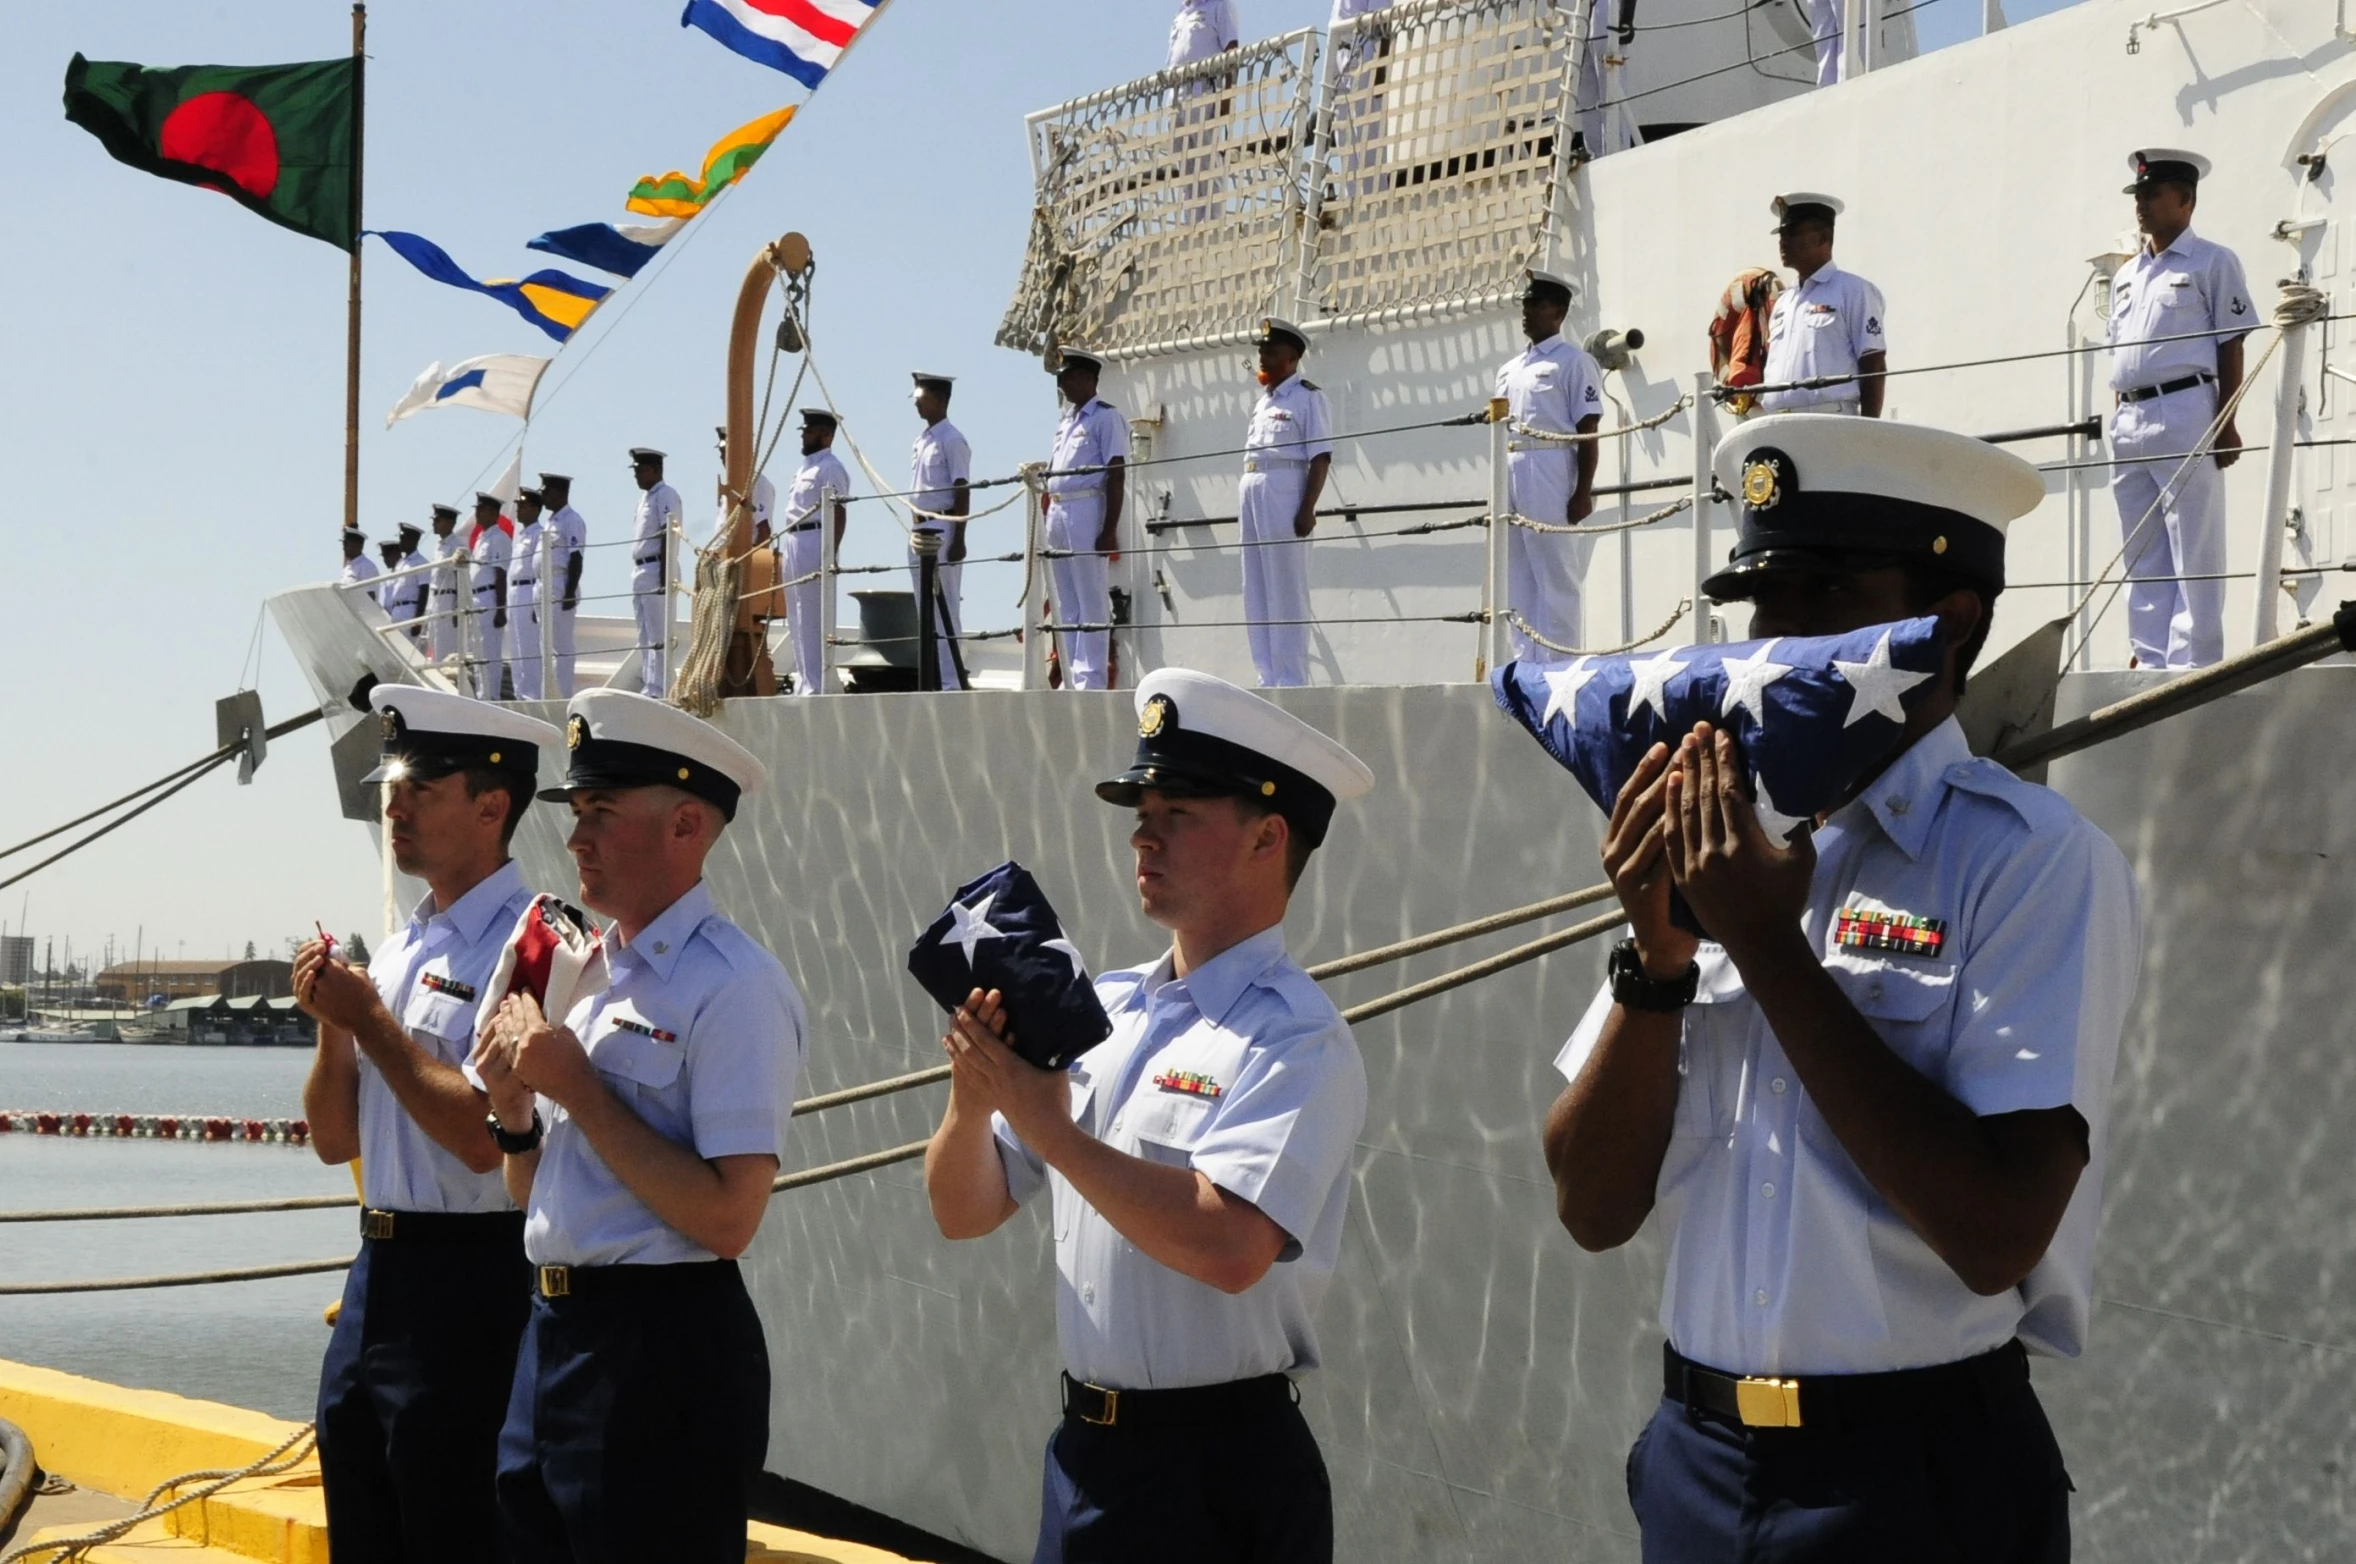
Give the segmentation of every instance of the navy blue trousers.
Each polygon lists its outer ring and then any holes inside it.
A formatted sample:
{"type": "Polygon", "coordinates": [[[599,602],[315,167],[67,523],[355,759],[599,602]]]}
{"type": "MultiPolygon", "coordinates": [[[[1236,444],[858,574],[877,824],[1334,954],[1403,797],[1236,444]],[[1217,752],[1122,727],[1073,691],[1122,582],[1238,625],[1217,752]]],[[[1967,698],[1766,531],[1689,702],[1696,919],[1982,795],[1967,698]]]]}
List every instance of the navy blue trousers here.
{"type": "Polygon", "coordinates": [[[1333,1549],[1332,1499],[1328,1475],[1315,1439],[1297,1407],[1287,1402],[1261,1415],[1192,1428],[1138,1431],[1065,1419],[1046,1446],[1041,1528],[1032,1564],[1331,1564],[1333,1549]]]}
{"type": "Polygon", "coordinates": [[[444,1244],[365,1240],[351,1270],[321,1375],[316,1423],[327,1516],[337,1564],[493,1564],[502,1559],[494,1490],[496,1447],[530,1296],[520,1214],[511,1224],[486,1223],[496,1242],[444,1244]]]}
{"type": "Polygon", "coordinates": [[[1986,1377],[1971,1396],[1942,1405],[1929,1417],[1860,1425],[1746,1430],[1665,1398],[1630,1452],[1626,1475],[1647,1564],[2065,1564],[2070,1555],[2069,1481],[2056,1441],[2024,1371],[2014,1380],[1986,1377]]]}
{"type": "Polygon", "coordinates": [[[613,1267],[574,1273],[575,1295],[534,1301],[498,1446],[497,1495],[503,1531],[513,1564],[743,1564],[750,1494],[767,1452],[769,1367],[762,1327],[733,1262],[613,1267]]]}

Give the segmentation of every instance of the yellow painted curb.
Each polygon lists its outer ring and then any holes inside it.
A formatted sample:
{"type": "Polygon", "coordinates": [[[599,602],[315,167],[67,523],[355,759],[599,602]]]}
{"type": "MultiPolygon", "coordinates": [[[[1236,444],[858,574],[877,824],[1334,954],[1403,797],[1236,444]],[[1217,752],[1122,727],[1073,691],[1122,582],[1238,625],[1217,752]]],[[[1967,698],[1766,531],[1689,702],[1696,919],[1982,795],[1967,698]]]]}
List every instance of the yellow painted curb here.
{"type": "Polygon", "coordinates": [[[165,1523],[175,1534],[242,1557],[277,1564],[329,1564],[329,1544],[323,1490],[315,1462],[278,1476],[248,1480],[164,1517],[165,1523]]]}
{"type": "MultiPolygon", "coordinates": [[[[117,1541],[93,1549],[83,1556],[93,1564],[144,1564],[147,1560],[168,1559],[171,1564],[232,1564],[239,1556],[170,1534],[160,1521],[149,1521],[117,1541]]],[[[44,1529],[27,1542],[61,1541],[85,1533],[90,1527],[64,1526],[44,1529]]]]}
{"type": "Polygon", "coordinates": [[[755,1521],[748,1528],[748,1564],[915,1564],[901,1555],[854,1543],[836,1541],[755,1521]]]}
{"type": "Polygon", "coordinates": [[[164,1480],[195,1470],[244,1467],[293,1436],[300,1426],[241,1409],[157,1391],[128,1389],[56,1371],[0,1360],[0,1418],[15,1423],[31,1438],[43,1467],[81,1486],[137,1500],[164,1480]]]}

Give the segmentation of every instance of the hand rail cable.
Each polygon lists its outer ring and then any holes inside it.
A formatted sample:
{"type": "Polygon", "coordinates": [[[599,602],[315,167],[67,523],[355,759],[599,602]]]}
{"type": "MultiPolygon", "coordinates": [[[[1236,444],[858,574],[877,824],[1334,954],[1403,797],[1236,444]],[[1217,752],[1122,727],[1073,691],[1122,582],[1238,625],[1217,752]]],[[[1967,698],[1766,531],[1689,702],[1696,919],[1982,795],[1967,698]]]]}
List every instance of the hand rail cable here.
{"type": "MultiPolygon", "coordinates": [[[[1815,48],[1815,40],[1811,38],[1798,44],[1760,53],[1746,53],[1745,58],[1732,64],[1701,72],[1689,77],[1650,87],[1596,105],[1597,110],[1605,110],[1649,96],[1674,90],[1730,72],[1755,68],[1758,63],[1815,48]]],[[[1885,22],[1925,8],[1938,0],[1918,0],[1913,4],[1880,13],[1880,20],[1885,22]]]]}
{"type": "Polygon", "coordinates": [[[1645,431],[1660,426],[1691,406],[1695,400],[1691,393],[1685,393],[1661,412],[1634,423],[1624,424],[1608,430],[1602,428],[1589,432],[1547,430],[1516,420],[1507,421],[1510,433],[1551,445],[1572,445],[1592,443],[1645,431]]]}
{"type": "Polygon", "coordinates": [[[1681,598],[1666,619],[1652,632],[1643,637],[1614,646],[1599,648],[1574,648],[1565,646],[1548,638],[1531,626],[1518,610],[1507,608],[1506,613],[1508,623],[1517,631],[1538,645],[1559,656],[1577,656],[1581,657],[1616,655],[1651,643],[1666,635],[1684,616],[1692,606],[1691,598],[1681,598]]]}
{"type": "Polygon", "coordinates": [[[1616,533],[1631,531],[1656,524],[1691,508],[1694,503],[1693,497],[1689,495],[1645,515],[1620,522],[1588,524],[1556,524],[1537,521],[1517,514],[1508,516],[1508,524],[1541,534],[1574,535],[1591,538],[1616,533]]]}

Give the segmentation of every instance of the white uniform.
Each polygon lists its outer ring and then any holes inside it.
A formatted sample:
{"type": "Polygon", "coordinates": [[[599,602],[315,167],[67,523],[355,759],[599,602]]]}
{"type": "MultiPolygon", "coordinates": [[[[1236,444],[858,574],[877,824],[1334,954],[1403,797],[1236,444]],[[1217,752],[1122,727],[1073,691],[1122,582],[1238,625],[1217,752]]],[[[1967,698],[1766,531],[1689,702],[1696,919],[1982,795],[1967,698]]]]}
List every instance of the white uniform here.
{"type": "Polygon", "coordinates": [[[436,662],[462,652],[464,641],[459,614],[463,597],[461,569],[454,559],[464,545],[454,529],[450,534],[437,538],[435,556],[437,567],[429,578],[429,608],[433,616],[429,629],[428,656],[436,662]]]}
{"type": "MultiPolygon", "coordinates": [[[[1046,547],[1071,553],[1049,560],[1055,619],[1058,623],[1103,625],[1109,622],[1108,558],[1096,550],[1104,519],[1108,478],[1104,472],[1086,472],[1047,479],[1046,547]]],[[[1092,399],[1083,407],[1068,409],[1057,428],[1050,464],[1055,471],[1102,466],[1129,455],[1129,431],[1123,414],[1102,399],[1092,399]]],[[[1066,686],[1074,690],[1107,688],[1110,631],[1095,629],[1057,633],[1066,686]]]]}
{"type": "MultiPolygon", "coordinates": [[[[399,1021],[406,1035],[430,1057],[455,1070],[464,1065],[474,1045],[476,1012],[512,930],[532,900],[518,865],[511,860],[443,911],[430,894],[414,908],[406,924],[375,950],[368,972],[388,1012],[399,1021]]],[[[475,1174],[433,1140],[398,1102],[376,1065],[360,1052],[358,1097],[364,1205],[382,1211],[471,1213],[512,1210],[500,1172],[475,1174]]]]}
{"type": "Polygon", "coordinates": [[[425,617],[431,576],[421,569],[425,562],[413,548],[399,562],[399,569],[416,573],[403,576],[382,590],[392,599],[385,604],[388,615],[396,624],[408,621],[404,633],[415,643],[423,643],[426,625],[417,622],[425,617]]]}
{"type": "MultiPolygon", "coordinates": [[[[2232,251],[2187,232],[2155,257],[2147,246],[2119,269],[2112,282],[2110,338],[2114,346],[2109,387],[2118,394],[2176,385],[2167,393],[2119,400],[2109,420],[2111,452],[2117,458],[2181,457],[2196,445],[2218,414],[2217,361],[2219,346],[2237,340],[2256,323],[2242,266],[2232,251]],[[2213,331],[2233,334],[2151,343],[2150,338],[2213,331]]],[[[2179,575],[2219,575],[2226,569],[2222,475],[2212,456],[2193,461],[2138,461],[2117,467],[2110,483],[2127,543],[2128,633],[2136,659],[2144,667],[2186,668],[2212,664],[2223,658],[2223,580],[2172,580],[2179,575]]]]}
{"type": "MultiPolygon", "coordinates": [[[[749,508],[754,529],[772,525],[775,509],[776,485],[764,475],[755,474],[752,484],[749,508]]],[[[726,542],[732,521],[733,506],[723,498],[718,504],[712,534],[705,546],[709,550],[721,549],[726,542]]]]}
{"type": "Polygon", "coordinates": [[[573,557],[579,554],[587,542],[586,523],[578,511],[568,504],[542,520],[554,540],[544,601],[554,616],[552,631],[554,667],[554,687],[547,692],[551,698],[569,699],[574,687],[576,659],[576,606],[565,606],[564,596],[573,557]]]}
{"type": "MultiPolygon", "coordinates": [[[[1855,375],[1863,355],[1886,352],[1883,297],[1876,286],[1828,261],[1807,279],[1779,294],[1771,310],[1764,382],[1782,384],[1829,375],[1855,375]]],[[[1853,379],[1820,388],[1764,393],[1759,400],[1763,412],[1859,413],[1862,390],[1853,379]]]]}
{"type": "MultiPolygon", "coordinates": [[[[363,554],[345,561],[338,578],[340,583],[348,585],[363,583],[377,579],[381,573],[378,563],[363,554]]],[[[373,604],[378,602],[378,588],[364,588],[360,595],[373,604]]]]}
{"type": "Polygon", "coordinates": [[[541,551],[546,532],[546,516],[527,527],[519,527],[514,539],[508,597],[512,676],[515,696],[520,700],[538,700],[544,697],[541,651],[540,592],[541,551]]]}
{"type": "Polygon", "coordinates": [[[505,699],[505,630],[499,623],[499,573],[511,570],[513,548],[512,523],[503,519],[493,526],[474,525],[467,544],[472,560],[470,609],[481,651],[475,673],[477,694],[485,700],[505,699]]]}
{"type": "Polygon", "coordinates": [[[1254,935],[1177,979],[1167,956],[1154,967],[1106,974],[1095,984],[1115,1031],[1070,1068],[1074,1119],[1090,1134],[1125,1154],[1195,1171],[1264,1212],[1288,1237],[1278,1263],[1245,1292],[1229,1295],[1146,1256],[1027,1147],[1000,1116],[993,1120],[1009,1190],[1019,1202],[1050,1188],[1058,1275],[1057,1335],[1065,1367],[1075,1379],[1114,1389],[1158,1389],[1226,1383],[1272,1373],[1301,1374],[1321,1365],[1313,1321],[1336,1264],[1346,1219],[1353,1145],[1364,1125],[1368,1094],[1363,1064],[1350,1030],[1328,998],[1286,954],[1281,925],[1254,935]]]}
{"type": "Polygon", "coordinates": [[[782,578],[792,583],[805,576],[814,578],[785,588],[788,627],[796,666],[795,693],[806,695],[821,693],[824,661],[822,639],[822,596],[829,584],[814,576],[822,564],[824,543],[821,527],[831,524],[831,515],[824,510],[824,496],[830,489],[837,498],[847,498],[851,488],[846,468],[829,448],[803,458],[788,495],[776,535],[782,578]]]}
{"type": "Polygon", "coordinates": [[[642,693],[659,700],[667,695],[666,638],[672,619],[666,573],[671,528],[677,524],[683,511],[677,490],[660,481],[642,494],[635,516],[632,551],[632,600],[637,646],[641,660],[642,693]]]}
{"type": "MultiPolygon", "coordinates": [[[[606,941],[610,987],[574,1005],[564,1019],[608,1088],[656,1133],[705,1157],[782,1154],[806,1044],[806,1009],[778,959],[714,910],[707,887],[700,882],[626,943],[606,941]]],[[[581,1266],[682,1264],[717,1258],[651,1211],[608,1166],[565,1112],[543,1096],[538,1105],[547,1129],[527,1208],[525,1247],[533,1263],[581,1266]]]]}
{"type": "MultiPolygon", "coordinates": [[[[918,435],[912,448],[911,503],[919,510],[941,515],[955,502],[955,483],[971,481],[971,452],[965,437],[946,418],[918,435]]],[[[947,549],[954,530],[951,522],[916,518],[911,530],[942,534],[943,546],[937,573],[943,622],[937,625],[940,687],[945,690],[962,688],[948,638],[961,629],[961,565],[947,562],[947,549]]],[[[909,564],[912,593],[921,590],[917,558],[911,546],[909,564]]]]}
{"type": "Polygon", "coordinates": [[[1172,69],[1197,62],[1223,51],[1231,40],[1240,40],[1236,7],[1232,0],[1183,0],[1171,27],[1166,67],[1172,69]]]}
{"type": "MultiPolygon", "coordinates": [[[[1513,527],[1508,534],[1508,602],[1536,631],[1563,646],[1579,645],[1583,631],[1583,576],[1593,544],[1592,538],[1513,527]]],[[[1531,346],[1499,369],[1494,394],[1507,398],[1514,425],[1566,434],[1602,412],[1601,372],[1584,349],[1557,334],[1531,346]]],[[[1581,446],[1546,443],[1516,434],[1508,442],[1509,493],[1516,515],[1557,527],[1568,523],[1568,506],[1576,490],[1581,446]]],[[[1517,656],[1542,658],[1553,655],[1513,627],[1511,633],[1517,656]]]]}
{"type": "Polygon", "coordinates": [[[1296,374],[1260,394],[1249,422],[1239,498],[1244,606],[1251,649],[1259,684],[1264,687],[1301,686],[1308,682],[1310,596],[1307,574],[1307,539],[1296,536],[1295,521],[1312,460],[1331,451],[1329,412],[1322,391],[1296,374]]]}
{"type": "MultiPolygon", "coordinates": [[[[1740,975],[1716,945],[1701,946],[1699,994],[1683,1015],[1679,1096],[1657,1187],[1655,1221],[1669,1248],[1661,1322],[1678,1352],[1725,1373],[1769,1376],[1868,1373],[1961,1361],[2019,1338],[2041,1353],[2077,1356],[2087,1333],[2113,1071],[2139,965],[2139,918],[2133,878],[2119,849],[2060,797],[1972,754],[1953,718],[1917,742],[1814,836],[1817,861],[1803,926],[1833,980],[1894,1054],[1977,1116],[2073,1106],[2088,1125],[2091,1154],[2048,1251],[2020,1287],[1978,1296],[1868,1184],[1814,1103],[1740,975]],[[1936,920],[1888,935],[1873,914],[1936,920]]],[[[1613,1007],[1607,987],[1555,1061],[1566,1079],[1577,1079],[1613,1007]]]]}

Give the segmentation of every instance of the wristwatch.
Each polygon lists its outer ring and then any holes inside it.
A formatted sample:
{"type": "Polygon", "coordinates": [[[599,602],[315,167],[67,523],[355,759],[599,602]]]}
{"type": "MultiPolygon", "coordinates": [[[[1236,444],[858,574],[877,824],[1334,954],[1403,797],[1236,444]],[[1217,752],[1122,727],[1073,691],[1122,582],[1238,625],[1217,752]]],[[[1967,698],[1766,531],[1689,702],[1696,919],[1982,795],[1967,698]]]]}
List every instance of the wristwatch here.
{"type": "Polygon", "coordinates": [[[1660,1013],[1677,1013],[1692,1002],[1698,990],[1699,962],[1690,962],[1685,972],[1673,979],[1659,980],[1649,977],[1643,969],[1634,937],[1623,938],[1612,948],[1607,969],[1612,996],[1617,1003],[1628,1009],[1660,1013]]]}
{"type": "Polygon", "coordinates": [[[500,1151],[507,1155],[521,1155],[531,1152],[541,1144],[545,1131],[545,1125],[535,1105],[530,1129],[520,1134],[508,1131],[502,1124],[496,1112],[489,1114],[486,1121],[492,1138],[500,1151]]]}

